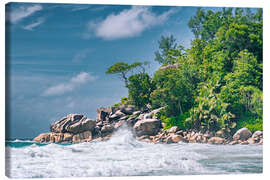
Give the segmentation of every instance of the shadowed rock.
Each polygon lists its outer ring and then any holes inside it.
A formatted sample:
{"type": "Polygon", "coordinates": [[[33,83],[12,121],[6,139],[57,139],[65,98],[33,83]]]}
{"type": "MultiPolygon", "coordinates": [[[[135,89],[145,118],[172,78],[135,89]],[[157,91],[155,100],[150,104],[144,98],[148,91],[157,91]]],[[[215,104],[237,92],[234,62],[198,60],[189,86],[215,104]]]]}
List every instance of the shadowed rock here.
{"type": "Polygon", "coordinates": [[[240,140],[245,141],[252,136],[252,133],[246,128],[241,128],[243,129],[239,129],[233,136],[233,139],[236,140],[240,140]]]}
{"type": "Polygon", "coordinates": [[[145,119],[143,120],[137,121],[134,126],[133,128],[135,132],[135,133],[137,136],[148,135],[156,135],[160,129],[161,127],[161,121],[157,119],[145,119]]]}
{"type": "Polygon", "coordinates": [[[91,119],[89,119],[84,116],[80,114],[70,114],[60,120],[55,122],[51,124],[50,128],[51,132],[60,133],[65,133],[67,132],[74,133],[74,134],[86,131],[92,131],[93,129],[96,125],[96,121],[91,119]]]}

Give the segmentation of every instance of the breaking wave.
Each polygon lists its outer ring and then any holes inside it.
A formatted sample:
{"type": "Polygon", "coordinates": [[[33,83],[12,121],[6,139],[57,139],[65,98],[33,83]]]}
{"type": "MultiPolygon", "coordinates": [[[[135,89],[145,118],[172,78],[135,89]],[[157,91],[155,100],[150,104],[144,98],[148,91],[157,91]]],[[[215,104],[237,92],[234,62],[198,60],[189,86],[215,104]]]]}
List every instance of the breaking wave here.
{"type": "Polygon", "coordinates": [[[25,141],[17,140],[6,143],[6,176],[14,178],[37,178],[44,177],[48,178],[59,177],[80,177],[103,176],[147,176],[170,175],[212,174],[247,173],[262,173],[262,146],[254,145],[219,145],[199,144],[193,143],[187,144],[183,143],[171,144],[158,144],[142,142],[135,140],[129,128],[123,127],[114,134],[110,140],[101,142],[95,141],[88,143],[68,144],[64,145],[52,143],[46,144],[36,143],[32,141],[25,141]],[[25,143],[20,145],[17,143],[25,143]]]}

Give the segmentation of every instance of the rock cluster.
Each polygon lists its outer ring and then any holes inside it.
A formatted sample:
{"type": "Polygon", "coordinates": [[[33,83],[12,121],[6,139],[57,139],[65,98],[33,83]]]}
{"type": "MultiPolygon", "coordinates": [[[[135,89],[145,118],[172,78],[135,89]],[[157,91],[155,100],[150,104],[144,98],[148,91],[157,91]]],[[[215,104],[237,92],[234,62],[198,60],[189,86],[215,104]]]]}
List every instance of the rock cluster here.
{"type": "Polygon", "coordinates": [[[92,119],[90,119],[80,114],[70,114],[65,117],[51,124],[50,127],[51,132],[42,134],[41,134],[33,140],[39,142],[53,142],[57,143],[80,142],[88,142],[92,140],[94,129],[96,125],[96,121],[92,119]]]}
{"type": "Polygon", "coordinates": [[[155,114],[159,112],[162,108],[151,111],[147,109],[143,111],[136,111],[135,106],[131,105],[124,104],[117,107],[105,108],[101,108],[97,109],[97,120],[90,119],[81,114],[70,114],[55,122],[50,125],[50,132],[41,134],[34,139],[34,141],[41,142],[67,143],[88,142],[94,140],[106,140],[110,138],[113,132],[123,125],[125,121],[132,129],[135,135],[139,136],[146,135],[155,135],[161,128],[161,121],[155,118],[155,114]]]}
{"type": "Polygon", "coordinates": [[[171,144],[169,143],[176,143],[180,142],[189,143],[202,143],[217,144],[215,145],[222,144],[228,144],[232,145],[239,144],[258,144],[262,145],[263,143],[263,135],[262,131],[257,131],[252,134],[247,128],[243,128],[237,131],[234,135],[234,139],[227,138],[223,137],[219,137],[217,133],[209,132],[204,133],[200,132],[192,131],[193,130],[186,131],[180,130],[178,127],[174,126],[169,129],[165,130],[161,130],[154,136],[149,136],[145,135],[140,137],[137,137],[137,141],[138,140],[146,142],[163,143],[171,144]],[[250,134],[243,133],[243,131],[247,131],[246,130],[250,132],[250,134]],[[238,136],[239,132],[242,135],[238,136]]]}
{"type": "Polygon", "coordinates": [[[199,143],[222,144],[263,144],[263,134],[261,131],[257,131],[253,134],[246,128],[239,129],[232,137],[223,136],[221,132],[212,133],[214,132],[199,132],[192,130],[185,131],[181,130],[176,126],[166,130],[163,129],[161,120],[157,118],[157,115],[163,108],[152,110],[149,108],[139,111],[132,105],[124,104],[117,107],[103,108],[97,109],[97,120],[90,119],[81,114],[70,114],[63,118],[55,122],[50,125],[50,132],[41,134],[34,139],[34,141],[41,142],[67,143],[88,142],[94,140],[106,140],[110,138],[115,131],[125,123],[131,128],[136,139],[144,142],[163,143],[167,143],[167,144],[180,142],[189,143],[199,143]]]}

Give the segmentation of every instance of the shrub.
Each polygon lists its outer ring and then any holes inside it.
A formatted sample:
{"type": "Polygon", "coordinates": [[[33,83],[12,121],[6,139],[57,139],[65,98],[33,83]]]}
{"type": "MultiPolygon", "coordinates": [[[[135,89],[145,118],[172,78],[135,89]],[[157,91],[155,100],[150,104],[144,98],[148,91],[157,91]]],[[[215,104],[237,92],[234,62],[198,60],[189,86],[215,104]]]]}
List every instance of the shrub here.
{"type": "Polygon", "coordinates": [[[188,128],[189,128],[187,124],[185,123],[185,119],[190,116],[188,111],[187,113],[186,111],[186,113],[178,115],[179,116],[167,117],[165,115],[161,115],[160,119],[165,123],[164,129],[168,129],[174,126],[178,126],[180,129],[184,130],[188,128]]]}
{"type": "Polygon", "coordinates": [[[128,97],[123,97],[122,99],[121,97],[121,102],[114,104],[113,107],[117,107],[123,104],[128,103],[128,97]]]}

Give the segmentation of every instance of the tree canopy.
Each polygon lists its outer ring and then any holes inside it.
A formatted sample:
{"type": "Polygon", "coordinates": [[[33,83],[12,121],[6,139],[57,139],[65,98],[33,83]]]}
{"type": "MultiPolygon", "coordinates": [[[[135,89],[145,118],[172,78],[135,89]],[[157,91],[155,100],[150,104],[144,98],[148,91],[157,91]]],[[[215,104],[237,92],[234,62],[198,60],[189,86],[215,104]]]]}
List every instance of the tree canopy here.
{"type": "Polygon", "coordinates": [[[189,128],[204,131],[210,130],[216,132],[220,131],[224,134],[230,134],[240,127],[248,127],[251,131],[262,130],[263,106],[263,65],[262,46],[263,40],[262,36],[263,22],[263,18],[262,9],[258,9],[256,13],[247,8],[224,8],[220,11],[205,10],[198,8],[196,14],[189,19],[188,26],[195,37],[191,42],[190,48],[186,49],[182,46],[177,44],[175,37],[171,35],[167,37],[162,36],[158,42],[159,50],[155,52],[155,61],[159,62],[162,66],[171,68],[161,68],[154,73],[153,78],[143,70],[138,73],[127,78],[126,73],[136,67],[142,66],[141,62],[129,65],[125,63],[118,63],[109,68],[107,72],[111,74],[118,73],[125,80],[129,93],[129,97],[128,102],[135,105],[139,108],[149,104],[154,108],[165,106],[166,107],[161,116],[166,128],[176,125],[182,128],[189,128]]]}

